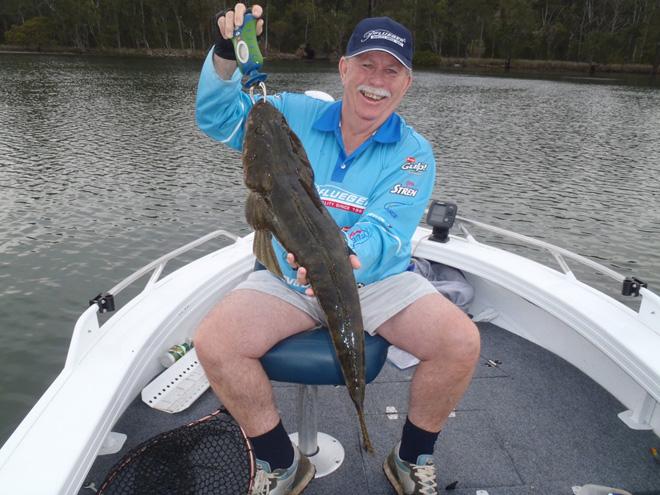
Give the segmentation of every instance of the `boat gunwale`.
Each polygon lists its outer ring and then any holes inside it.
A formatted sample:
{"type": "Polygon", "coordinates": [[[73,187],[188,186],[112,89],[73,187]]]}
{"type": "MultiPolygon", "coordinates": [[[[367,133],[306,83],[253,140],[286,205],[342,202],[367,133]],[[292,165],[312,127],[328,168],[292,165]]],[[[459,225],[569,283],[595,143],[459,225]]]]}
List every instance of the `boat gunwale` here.
{"type": "MultiPolygon", "coordinates": [[[[152,302],[151,306],[157,307],[156,299],[163,290],[174,300],[177,296],[170,283],[177,280],[206,280],[207,284],[227,286],[227,282],[222,282],[223,272],[231,266],[241,263],[241,273],[247,273],[253,256],[250,247],[253,237],[251,233],[239,241],[190,262],[154,283],[149,291],[143,291],[131,300],[100,327],[99,338],[88,351],[82,358],[90,367],[93,363],[96,352],[107,352],[113,343],[121,341],[122,333],[116,330],[126,325],[125,318],[131,313],[129,320],[136,320],[138,305],[148,299],[152,302]],[[214,258],[229,252],[235,253],[224,263],[218,263],[214,258]],[[213,266],[211,273],[204,271],[213,266]],[[104,345],[97,345],[103,341],[104,345]]],[[[509,280],[513,286],[506,288],[522,299],[528,300],[524,291],[516,292],[515,272],[505,272],[503,267],[499,267],[500,275],[498,279],[492,271],[488,276],[486,262],[494,252],[513,260],[524,260],[531,266],[537,266],[540,272],[551,274],[559,281],[570,284],[585,291],[599,294],[603,301],[608,301],[622,313],[631,319],[637,319],[640,324],[639,315],[616,300],[576,279],[547,266],[503,249],[460,237],[452,236],[453,242],[442,245],[444,249],[438,249],[438,244],[428,240],[430,229],[419,226],[413,238],[414,254],[423,255],[428,259],[442,262],[442,258],[456,260],[458,255],[463,255],[463,266],[469,258],[473,266],[481,266],[482,272],[475,270],[475,275],[488,281],[501,282],[509,280]],[[472,246],[467,251],[460,253],[463,246],[472,246]]],[[[97,422],[90,426],[85,441],[79,439],[79,457],[84,456],[84,461],[77,460],[75,470],[73,466],[65,475],[69,481],[66,485],[68,489],[77,483],[82,484],[84,475],[83,470],[90,467],[103,439],[134,397],[131,391],[145,384],[135,384],[122,394],[123,400],[117,401],[117,391],[105,391],[103,403],[93,405],[96,412],[97,422]]],[[[48,389],[42,398],[24,420],[0,451],[0,480],[14,478],[2,468],[12,465],[9,458],[31,432],[36,423],[43,421],[52,426],[57,423],[58,418],[47,418],[46,408],[67,385],[74,375],[84,370],[77,365],[62,371],[51,387],[57,387],[57,390],[48,389]]],[[[131,334],[137,344],[132,351],[134,355],[115,364],[123,368],[122,377],[141,375],[135,367],[139,362],[143,362],[141,369],[145,370],[154,364],[154,370],[161,347],[166,348],[170,341],[179,337],[176,330],[163,322],[148,332],[143,328],[137,331],[138,335],[131,334]],[[154,339],[156,332],[160,338],[154,339]],[[162,325],[169,328],[163,330],[162,325]]],[[[199,295],[206,285],[189,287],[189,298],[199,295]]],[[[181,313],[171,309],[167,316],[176,318],[183,317],[181,313]]],[[[551,288],[541,284],[536,289],[547,291],[551,288]]],[[[77,391],[69,389],[68,395],[73,397],[77,391]]],[[[22,452],[22,458],[26,459],[26,452],[22,452]]],[[[123,328],[125,333],[132,329],[123,328]]],[[[143,382],[142,375],[137,381],[143,382]]],[[[650,330],[649,325],[641,325],[650,330]]],[[[546,311],[547,307],[539,306],[546,311]]],[[[66,463],[65,458],[59,461],[66,463]]],[[[205,297],[210,300],[208,293],[205,297]]]]}

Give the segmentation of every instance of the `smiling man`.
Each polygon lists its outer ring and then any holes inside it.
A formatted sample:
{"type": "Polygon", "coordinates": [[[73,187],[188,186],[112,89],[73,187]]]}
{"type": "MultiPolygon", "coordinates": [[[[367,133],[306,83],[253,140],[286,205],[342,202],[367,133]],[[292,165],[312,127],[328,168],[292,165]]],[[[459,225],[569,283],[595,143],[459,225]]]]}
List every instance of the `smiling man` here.
{"type": "Polygon", "coordinates": [[[402,26],[387,17],[366,19],[359,23],[349,41],[345,56],[340,59],[339,70],[344,90],[341,113],[342,133],[345,147],[349,153],[363,143],[391,117],[403,98],[412,82],[412,35],[402,26]]]}
{"type": "MultiPolygon", "coordinates": [[[[430,144],[395,112],[412,83],[413,38],[408,29],[388,17],[363,19],[355,28],[339,66],[344,96],[337,103],[290,92],[267,97],[282,112],[302,143],[314,171],[317,190],[326,208],[346,237],[358,285],[365,331],[377,334],[420,359],[410,384],[408,415],[400,441],[393,447],[382,468],[398,494],[433,494],[437,492],[433,450],[439,431],[469,385],[479,353],[479,334],[473,323],[421,276],[409,271],[412,237],[432,193],[435,180],[435,163],[430,144]]],[[[266,271],[255,271],[212,309],[200,325],[195,340],[198,356],[216,394],[249,436],[259,462],[253,494],[300,494],[313,477],[314,467],[289,440],[274,402],[272,387],[258,359],[278,342],[292,335],[325,323],[323,314],[307,283],[306,272],[274,239],[274,247],[283,275],[281,279],[266,271]]],[[[234,9],[218,16],[218,37],[202,68],[197,97],[197,118],[200,128],[210,136],[240,151],[243,142],[244,124],[253,102],[242,90],[230,40],[235,26],[241,26],[247,8],[239,3],[234,9]]],[[[263,10],[255,4],[251,12],[259,19],[263,10]]],[[[260,33],[263,20],[256,27],[260,33]]]]}

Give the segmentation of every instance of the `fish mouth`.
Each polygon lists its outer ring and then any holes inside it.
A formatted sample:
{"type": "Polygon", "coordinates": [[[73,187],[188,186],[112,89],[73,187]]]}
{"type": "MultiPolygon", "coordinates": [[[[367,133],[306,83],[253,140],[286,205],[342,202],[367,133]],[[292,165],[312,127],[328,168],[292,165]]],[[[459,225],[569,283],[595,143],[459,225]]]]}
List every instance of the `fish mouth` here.
{"type": "Polygon", "coordinates": [[[391,96],[390,92],[384,89],[369,87],[365,86],[361,86],[357,88],[359,92],[366,100],[374,102],[378,102],[382,100],[391,96]]]}

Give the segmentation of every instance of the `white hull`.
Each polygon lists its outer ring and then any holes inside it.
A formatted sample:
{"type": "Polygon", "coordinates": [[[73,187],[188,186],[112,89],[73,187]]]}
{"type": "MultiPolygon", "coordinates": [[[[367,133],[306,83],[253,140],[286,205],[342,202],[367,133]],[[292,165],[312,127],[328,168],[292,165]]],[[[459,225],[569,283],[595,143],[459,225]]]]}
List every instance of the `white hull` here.
{"type": "MultiPolygon", "coordinates": [[[[66,494],[77,493],[109,432],[128,406],[162,369],[157,359],[167,348],[191,336],[199,321],[218,300],[252,270],[254,259],[251,252],[252,235],[189,264],[160,280],[154,275],[144,291],[123,307],[102,326],[98,325],[96,305],[89,308],[77,322],[65,368],[0,451],[0,488],[11,494],[66,494]],[[35,466],[40,472],[34,477],[35,466]]],[[[642,305],[639,313],[575,279],[571,273],[562,273],[517,255],[475,241],[471,238],[453,237],[450,243],[440,244],[427,240],[430,231],[420,227],[415,234],[415,255],[462,269],[475,288],[475,299],[470,309],[473,315],[490,314],[495,324],[538,344],[572,363],[620,400],[629,410],[624,416],[631,427],[651,428],[660,436],[660,297],[642,288],[642,305]]]]}

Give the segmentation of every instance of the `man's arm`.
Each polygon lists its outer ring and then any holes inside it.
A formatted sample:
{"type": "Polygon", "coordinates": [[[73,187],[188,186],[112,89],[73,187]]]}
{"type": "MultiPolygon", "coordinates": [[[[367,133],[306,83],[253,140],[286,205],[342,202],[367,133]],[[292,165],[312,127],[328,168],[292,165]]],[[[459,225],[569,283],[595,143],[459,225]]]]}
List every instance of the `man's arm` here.
{"type": "MultiPolygon", "coordinates": [[[[246,6],[241,3],[237,3],[233,10],[227,10],[216,15],[216,22],[218,30],[214,47],[213,64],[218,75],[225,80],[229,80],[232,76],[237,66],[235,59],[234,50],[231,40],[235,28],[240,27],[243,23],[245,14],[247,10],[246,6]]],[[[262,8],[258,5],[251,6],[251,13],[257,20],[256,30],[258,35],[262,34],[264,20],[260,18],[263,12],[262,8]]]]}
{"type": "MultiPolygon", "coordinates": [[[[417,146],[409,146],[390,158],[396,165],[388,175],[381,179],[370,198],[368,205],[358,222],[345,232],[348,247],[355,253],[350,255],[351,264],[356,271],[356,280],[361,283],[372,283],[381,279],[383,275],[392,275],[405,269],[410,261],[410,241],[432,194],[435,182],[435,160],[429,144],[417,135],[417,146]]],[[[287,261],[292,267],[298,269],[297,278],[299,285],[308,284],[306,269],[298,265],[292,254],[288,254],[287,261]]],[[[314,293],[311,288],[305,292],[310,296],[314,293]]]]}
{"type": "MultiPolygon", "coordinates": [[[[241,91],[241,75],[236,69],[236,62],[229,57],[233,56],[233,48],[230,39],[236,26],[242,25],[246,10],[245,5],[238,3],[234,9],[217,15],[218,32],[216,38],[216,43],[208,55],[201,72],[198,87],[196,99],[196,119],[201,130],[211,137],[237,150],[242,149],[244,121],[252,105],[250,97],[241,91]]],[[[254,5],[251,10],[256,17],[261,17],[262,10],[260,6],[254,5]]],[[[259,19],[257,23],[257,33],[261,32],[263,25],[263,20],[259,19]]]]}
{"type": "Polygon", "coordinates": [[[356,278],[363,283],[373,283],[394,268],[408,263],[410,255],[410,241],[432,194],[435,182],[435,160],[429,144],[418,136],[420,146],[401,151],[391,158],[397,166],[388,175],[380,180],[369,200],[367,207],[358,222],[345,232],[348,245],[359,257],[362,267],[356,274],[356,278]]]}
{"type": "Polygon", "coordinates": [[[214,53],[213,58],[213,64],[216,72],[221,79],[226,80],[230,80],[237,67],[236,61],[232,60],[228,60],[220,57],[214,53]]]}

